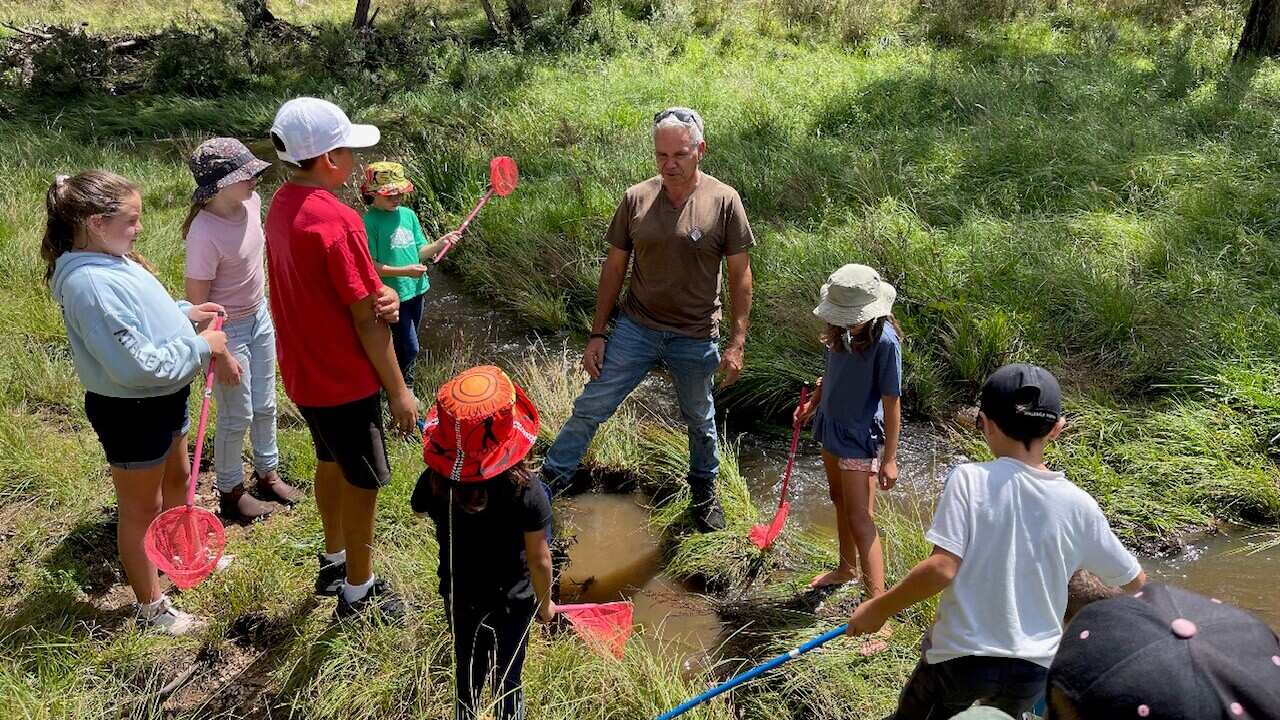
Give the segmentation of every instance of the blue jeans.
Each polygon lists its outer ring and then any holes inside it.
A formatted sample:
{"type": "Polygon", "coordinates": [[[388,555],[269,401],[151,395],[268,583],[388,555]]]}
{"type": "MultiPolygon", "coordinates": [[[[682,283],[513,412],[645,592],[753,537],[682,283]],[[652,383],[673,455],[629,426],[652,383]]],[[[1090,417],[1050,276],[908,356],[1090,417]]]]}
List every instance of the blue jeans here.
{"type": "Polygon", "coordinates": [[[659,362],[665,366],[673,378],[681,413],[688,429],[690,453],[689,481],[704,489],[712,487],[719,470],[719,460],[713,394],[715,374],[721,360],[716,339],[700,339],[649,329],[621,315],[606,346],[601,377],[589,381],[575,402],[573,412],[547,453],[543,467],[544,475],[561,488],[575,473],[600,424],[610,418],[622,402],[659,362]]]}
{"type": "Polygon", "coordinates": [[[276,349],[274,328],[267,304],[263,302],[254,316],[227,322],[224,326],[228,348],[236,357],[241,369],[241,382],[235,386],[227,386],[215,381],[214,394],[217,404],[217,417],[214,444],[214,465],[217,489],[228,493],[243,482],[242,455],[245,431],[249,429],[255,470],[261,475],[277,469],[279,462],[275,384],[276,349]]]}
{"type": "Polygon", "coordinates": [[[413,384],[412,375],[413,365],[420,351],[419,332],[423,311],[424,293],[410,299],[401,301],[398,321],[390,325],[394,350],[399,367],[407,385],[411,388],[413,384]]]}

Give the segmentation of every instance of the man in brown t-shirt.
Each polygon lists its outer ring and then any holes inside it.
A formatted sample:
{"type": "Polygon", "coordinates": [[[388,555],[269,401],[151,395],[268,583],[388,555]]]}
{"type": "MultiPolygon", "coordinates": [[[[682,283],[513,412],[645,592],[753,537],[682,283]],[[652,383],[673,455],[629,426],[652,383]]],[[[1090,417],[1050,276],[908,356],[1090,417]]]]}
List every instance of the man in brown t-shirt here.
{"type": "Polygon", "coordinates": [[[605,236],[611,247],[602,269],[591,336],[582,363],[591,378],[546,457],[543,472],[548,486],[560,491],[569,484],[600,423],[608,419],[655,365],[662,364],[671,373],[690,440],[689,479],[694,520],[701,531],[724,528],[724,520],[714,487],[719,467],[713,393],[716,371],[722,372],[722,386],[734,382],[741,371],[752,296],[752,278],[747,250],[756,243],[738,192],[698,169],[706,148],[702,118],[692,109],[677,107],[656,114],[653,131],[658,176],[628,188],[605,236]],[[719,347],[721,263],[728,267],[732,318],[722,358],[719,347]],[[606,332],[630,264],[631,281],[612,335],[606,332]]]}

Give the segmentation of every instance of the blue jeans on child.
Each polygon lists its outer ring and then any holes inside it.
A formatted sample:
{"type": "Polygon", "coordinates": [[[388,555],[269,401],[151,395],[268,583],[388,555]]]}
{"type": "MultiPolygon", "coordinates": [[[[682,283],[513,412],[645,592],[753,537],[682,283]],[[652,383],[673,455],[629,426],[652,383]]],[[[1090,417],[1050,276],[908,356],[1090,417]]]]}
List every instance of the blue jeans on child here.
{"type": "Polygon", "coordinates": [[[236,357],[241,369],[241,380],[238,385],[228,386],[214,381],[214,395],[217,405],[217,417],[214,444],[214,465],[217,489],[221,492],[228,493],[243,482],[242,456],[245,430],[250,430],[254,469],[260,475],[276,470],[279,462],[275,384],[276,349],[274,328],[267,303],[263,302],[253,316],[226,322],[223,329],[227,336],[227,347],[236,357]]]}
{"type": "Polygon", "coordinates": [[[562,428],[546,456],[543,467],[544,476],[560,491],[575,473],[600,424],[610,418],[622,402],[658,363],[664,365],[673,378],[681,413],[688,429],[690,453],[689,481],[693,485],[710,486],[718,475],[719,463],[713,394],[715,374],[721,360],[716,339],[699,339],[647,328],[621,314],[606,345],[604,362],[600,377],[589,381],[575,402],[572,415],[562,428]]]}
{"type": "Polygon", "coordinates": [[[424,293],[411,299],[400,301],[399,320],[391,325],[393,345],[399,367],[407,385],[412,388],[412,371],[415,360],[420,351],[419,332],[423,311],[424,293]]]}

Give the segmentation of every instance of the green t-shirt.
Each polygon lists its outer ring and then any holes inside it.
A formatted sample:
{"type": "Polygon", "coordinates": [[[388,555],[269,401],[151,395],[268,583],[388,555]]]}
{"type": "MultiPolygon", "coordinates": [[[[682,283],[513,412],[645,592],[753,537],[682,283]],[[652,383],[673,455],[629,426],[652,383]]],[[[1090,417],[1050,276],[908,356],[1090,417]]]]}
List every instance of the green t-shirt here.
{"type": "MultiPolygon", "coordinates": [[[[408,207],[400,206],[394,211],[387,211],[369,207],[363,217],[371,256],[375,262],[391,266],[403,266],[420,264],[419,249],[428,243],[415,213],[408,207]]],[[[384,277],[384,283],[396,290],[402,302],[426,293],[431,283],[425,273],[421,278],[403,277],[384,277]]]]}

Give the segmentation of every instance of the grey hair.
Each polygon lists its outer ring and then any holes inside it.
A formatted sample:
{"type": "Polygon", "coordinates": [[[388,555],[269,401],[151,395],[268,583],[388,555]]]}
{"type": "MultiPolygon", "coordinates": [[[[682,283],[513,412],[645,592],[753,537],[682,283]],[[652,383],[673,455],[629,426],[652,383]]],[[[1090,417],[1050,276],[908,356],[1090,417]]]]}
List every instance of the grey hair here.
{"type": "Polygon", "coordinates": [[[653,125],[653,136],[655,140],[659,130],[665,128],[682,128],[688,132],[691,143],[696,146],[704,141],[704,125],[702,117],[697,111],[690,108],[679,106],[673,106],[657,114],[660,116],[666,115],[653,125]],[[687,122],[672,114],[667,113],[681,112],[693,118],[693,122],[687,122]]]}

